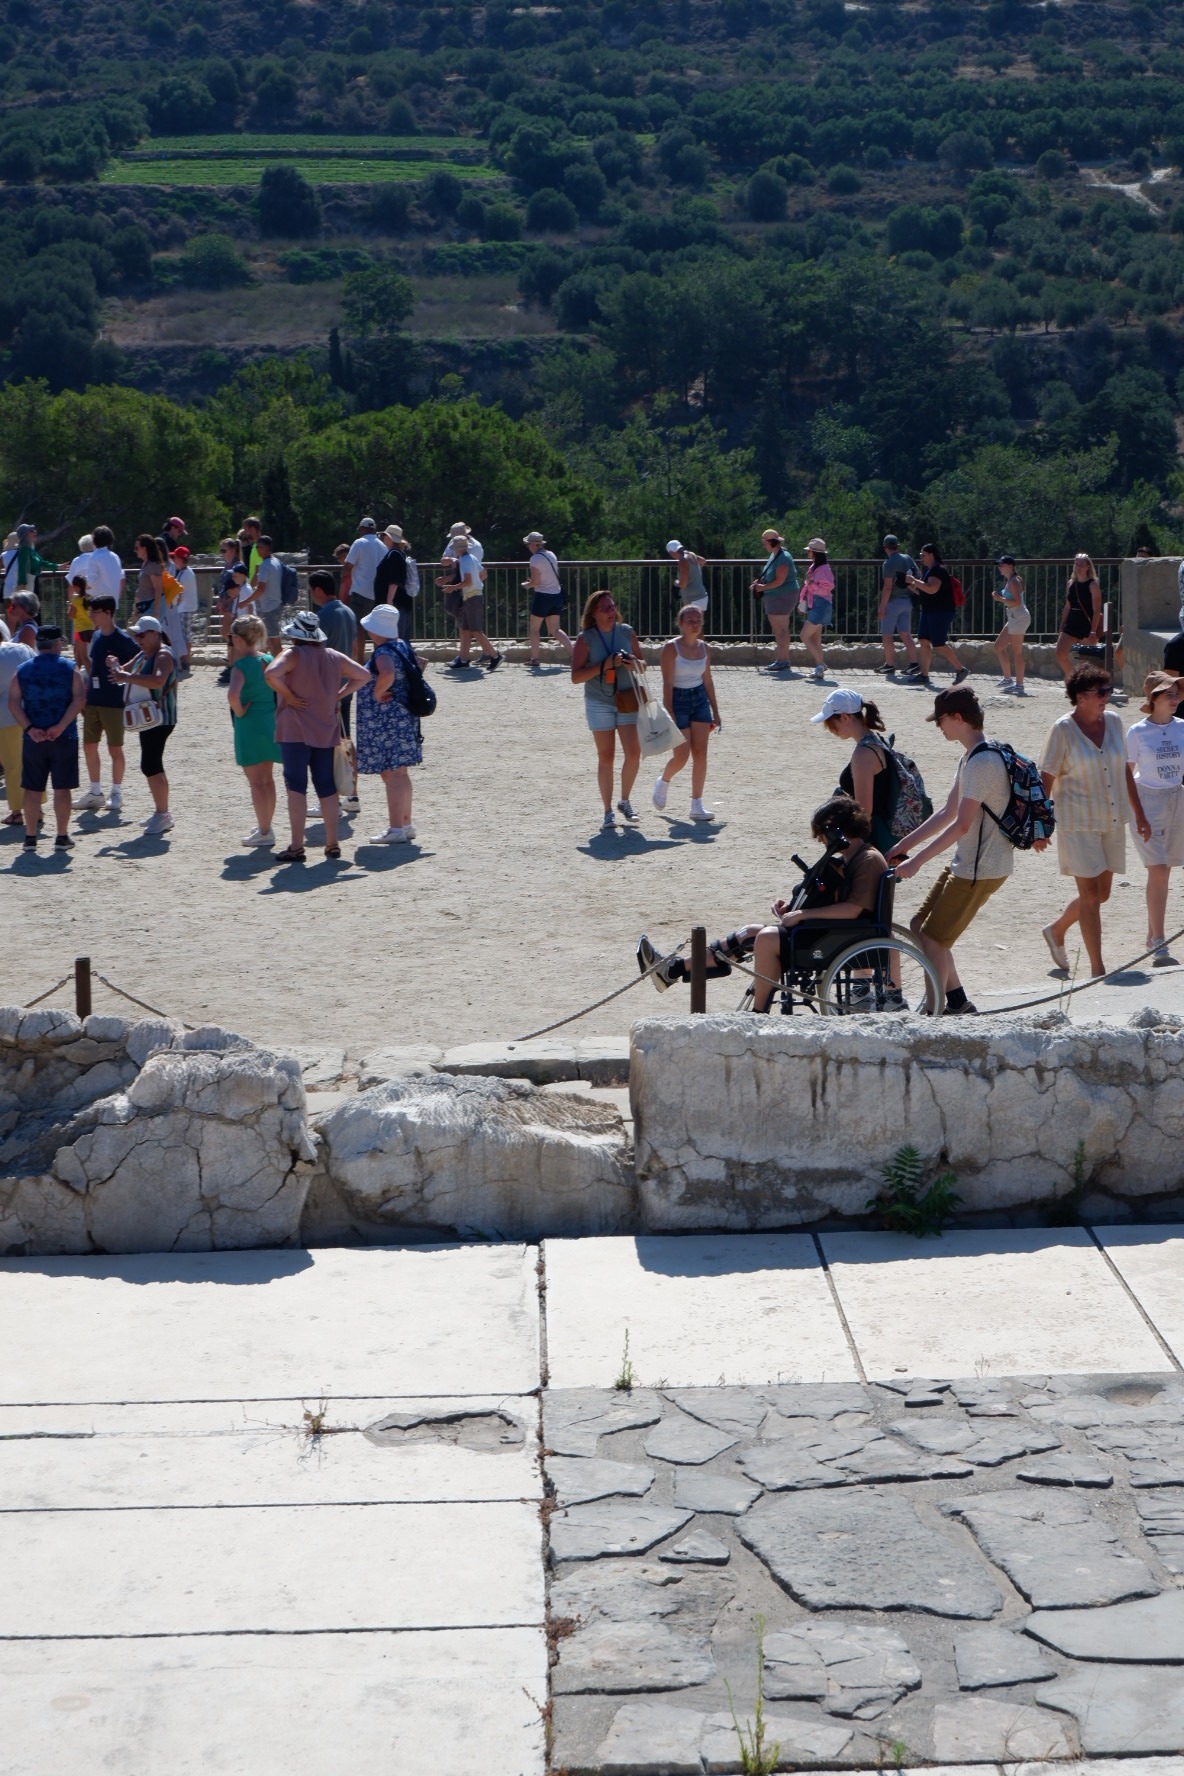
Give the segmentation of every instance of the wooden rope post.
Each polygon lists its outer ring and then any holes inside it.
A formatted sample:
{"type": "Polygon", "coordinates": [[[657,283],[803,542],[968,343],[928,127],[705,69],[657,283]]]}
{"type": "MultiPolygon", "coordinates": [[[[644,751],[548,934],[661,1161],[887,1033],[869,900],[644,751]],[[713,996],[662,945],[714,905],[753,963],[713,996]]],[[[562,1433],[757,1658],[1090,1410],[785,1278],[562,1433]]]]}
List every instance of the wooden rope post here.
{"type": "Polygon", "coordinates": [[[78,1017],[84,1019],[92,1015],[92,996],[91,961],[89,957],[77,957],[74,969],[76,1010],[78,1017]]]}
{"type": "Polygon", "coordinates": [[[690,1010],[693,1015],[706,1013],[706,984],[707,942],[706,929],[700,925],[692,928],[691,939],[690,982],[690,1010]]]}

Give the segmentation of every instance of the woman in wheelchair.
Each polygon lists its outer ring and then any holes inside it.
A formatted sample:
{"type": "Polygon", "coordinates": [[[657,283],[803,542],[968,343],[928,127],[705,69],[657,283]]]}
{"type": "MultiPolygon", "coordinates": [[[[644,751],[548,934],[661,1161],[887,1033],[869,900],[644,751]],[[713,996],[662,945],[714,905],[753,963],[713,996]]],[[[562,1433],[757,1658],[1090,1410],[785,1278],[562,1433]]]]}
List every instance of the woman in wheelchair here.
{"type": "MultiPolygon", "coordinates": [[[[811,822],[812,836],[826,845],[824,856],[814,866],[805,866],[804,878],[788,901],[779,898],[772,906],[775,924],[749,924],[708,943],[707,979],[730,976],[733,962],[753,957],[753,1012],[766,1013],[786,973],[797,971],[819,976],[847,944],[843,926],[850,922],[852,940],[858,936],[856,922],[875,922],[881,902],[881,884],[888,867],[882,854],[868,843],[872,820],[852,797],[838,793],[816,809],[811,822]],[[812,953],[827,933],[839,941],[822,945],[820,961],[812,953]]],[[[877,1002],[864,968],[857,968],[844,986],[848,1010],[867,999],[869,1010],[904,1011],[908,1007],[899,989],[886,982],[879,985],[877,1002]]],[[[640,971],[647,972],[659,992],[690,976],[689,964],[674,956],[663,957],[644,934],[636,948],[640,971]]]]}

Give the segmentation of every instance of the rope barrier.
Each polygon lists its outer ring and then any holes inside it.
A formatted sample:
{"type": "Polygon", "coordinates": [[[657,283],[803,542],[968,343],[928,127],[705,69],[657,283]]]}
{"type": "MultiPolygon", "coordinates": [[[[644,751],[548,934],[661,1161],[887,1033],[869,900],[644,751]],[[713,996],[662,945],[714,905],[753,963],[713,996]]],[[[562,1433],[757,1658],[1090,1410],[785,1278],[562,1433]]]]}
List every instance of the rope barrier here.
{"type": "MultiPolygon", "coordinates": [[[[1148,949],[1105,975],[1060,987],[1057,991],[1032,999],[992,1008],[974,1015],[982,1017],[997,1016],[1059,1002],[1085,990],[1114,978],[1184,937],[1184,926],[1164,939],[1164,945],[1148,949]]],[[[685,939],[674,950],[620,987],[578,1011],[526,1035],[514,1038],[515,1042],[529,1041],[569,1025],[618,998],[648,978],[662,962],[680,954],[688,945],[685,939]]],[[[737,959],[729,958],[731,969],[746,975],[754,981],[762,977],[737,959]]],[[[779,976],[770,984],[779,985],[779,976]]],[[[908,941],[914,941],[910,933],[908,941]]]]}
{"type": "Polygon", "coordinates": [[[686,939],[668,955],[633,977],[626,983],[593,1003],[570,1015],[526,1035],[514,1038],[513,1042],[523,1042],[533,1040],[576,1021],[620,997],[647,979],[663,961],[679,954],[686,946],[686,939]]]}
{"type": "Polygon", "coordinates": [[[103,974],[96,970],[95,977],[117,995],[140,1008],[152,1013],[152,1015],[181,1023],[182,1027],[190,1030],[196,1027],[179,1018],[173,1020],[172,1014],[162,1011],[122,989],[103,974]]]}
{"type": "Polygon", "coordinates": [[[25,1003],[22,1009],[32,1009],[58,991],[73,980],[73,974],[64,977],[48,990],[37,997],[25,1003]]]}

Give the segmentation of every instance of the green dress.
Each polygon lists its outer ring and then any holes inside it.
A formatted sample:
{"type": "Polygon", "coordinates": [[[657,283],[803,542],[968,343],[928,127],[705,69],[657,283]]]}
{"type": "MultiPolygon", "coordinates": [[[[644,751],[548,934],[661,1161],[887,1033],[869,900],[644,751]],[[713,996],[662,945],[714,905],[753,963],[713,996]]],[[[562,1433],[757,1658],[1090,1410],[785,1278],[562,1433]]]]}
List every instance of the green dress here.
{"type": "Polygon", "coordinates": [[[242,716],[233,716],[235,764],[244,767],[269,762],[278,763],[281,759],[281,752],[275,737],[276,695],[264,678],[264,668],[271,663],[271,656],[267,653],[260,655],[246,655],[236,662],[234,669],[242,673],[243,681],[241,700],[246,713],[242,716]]]}

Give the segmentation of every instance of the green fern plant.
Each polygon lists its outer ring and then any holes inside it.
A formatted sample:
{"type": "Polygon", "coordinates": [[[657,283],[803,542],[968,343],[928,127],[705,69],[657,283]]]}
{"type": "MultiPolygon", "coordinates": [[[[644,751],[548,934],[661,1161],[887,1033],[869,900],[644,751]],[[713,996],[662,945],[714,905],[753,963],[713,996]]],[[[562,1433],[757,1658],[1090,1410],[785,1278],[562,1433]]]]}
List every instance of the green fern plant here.
{"type": "Polygon", "coordinates": [[[962,1200],[956,1188],[957,1178],[952,1171],[941,1172],[926,1189],[922,1189],[924,1166],[919,1152],[914,1146],[905,1145],[898,1150],[882,1169],[882,1186],[866,1203],[866,1209],[877,1214],[887,1230],[911,1233],[918,1238],[937,1236],[962,1200]]]}

